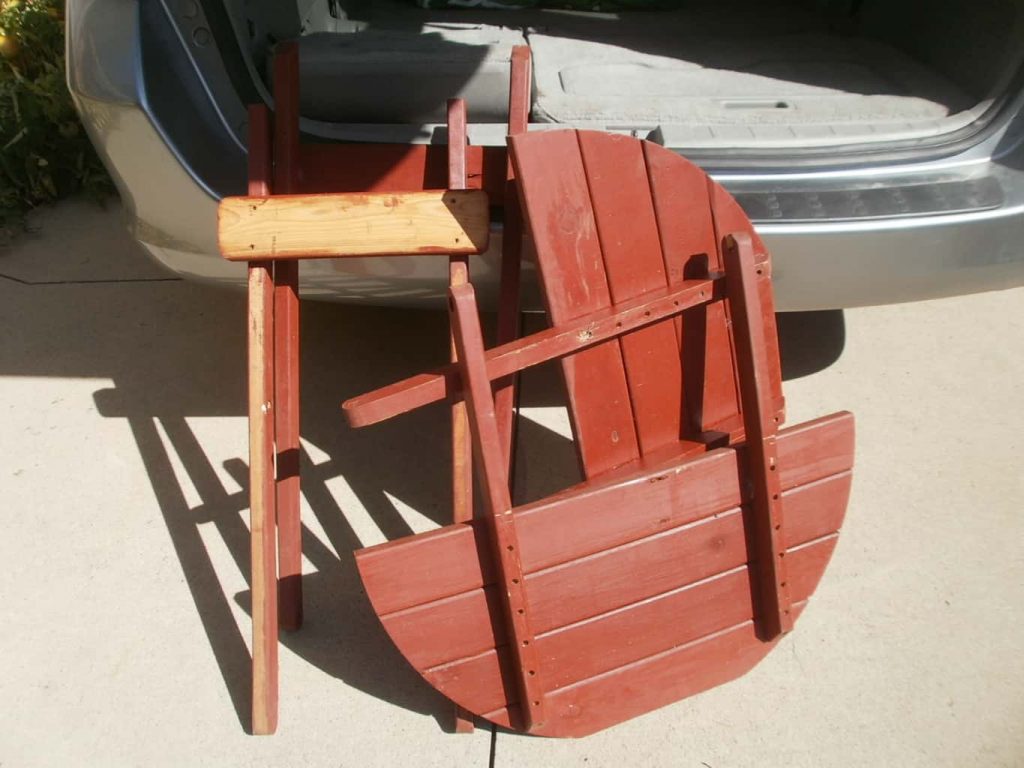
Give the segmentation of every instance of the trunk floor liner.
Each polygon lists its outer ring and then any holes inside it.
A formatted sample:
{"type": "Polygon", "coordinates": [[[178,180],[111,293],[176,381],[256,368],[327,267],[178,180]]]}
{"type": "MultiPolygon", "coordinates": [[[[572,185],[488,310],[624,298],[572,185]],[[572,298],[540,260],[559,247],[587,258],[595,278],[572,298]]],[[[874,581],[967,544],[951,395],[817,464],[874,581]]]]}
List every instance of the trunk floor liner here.
{"type": "Polygon", "coordinates": [[[700,140],[703,132],[710,143],[766,137],[778,140],[861,136],[918,131],[936,133],[943,118],[970,109],[975,101],[943,77],[893,47],[864,38],[832,34],[822,18],[803,9],[724,1],[675,11],[621,14],[577,14],[546,11],[424,11],[406,3],[375,0],[360,21],[363,31],[343,33],[325,32],[302,36],[302,109],[308,117],[339,123],[443,122],[445,98],[466,97],[473,122],[504,122],[510,47],[528,41],[535,57],[533,121],[631,129],[669,125],[687,131],[687,138],[700,140]]]}

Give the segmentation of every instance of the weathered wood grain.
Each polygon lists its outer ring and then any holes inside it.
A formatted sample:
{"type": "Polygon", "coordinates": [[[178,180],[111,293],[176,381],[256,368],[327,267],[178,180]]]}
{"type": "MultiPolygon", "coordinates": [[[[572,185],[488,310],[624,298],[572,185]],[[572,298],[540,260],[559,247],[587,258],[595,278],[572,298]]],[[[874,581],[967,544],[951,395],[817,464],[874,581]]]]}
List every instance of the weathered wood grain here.
{"type": "MultiPolygon", "coordinates": [[[[247,326],[250,495],[250,538],[252,610],[252,729],[255,734],[271,734],[276,730],[278,705],[278,622],[277,599],[276,498],[274,467],[274,427],[275,417],[274,374],[274,283],[272,266],[263,264],[250,264],[248,270],[248,321],[247,326]]],[[[269,195],[272,168],[270,116],[264,104],[249,108],[249,193],[256,195],[269,195]]]]}
{"type": "Polygon", "coordinates": [[[478,254],[487,249],[489,233],[488,197],[480,190],[427,190],[407,193],[360,193],[301,195],[276,195],[270,198],[246,197],[227,197],[221,201],[218,211],[218,240],[221,253],[226,259],[247,261],[316,258],[361,257],[383,255],[478,254]]]}

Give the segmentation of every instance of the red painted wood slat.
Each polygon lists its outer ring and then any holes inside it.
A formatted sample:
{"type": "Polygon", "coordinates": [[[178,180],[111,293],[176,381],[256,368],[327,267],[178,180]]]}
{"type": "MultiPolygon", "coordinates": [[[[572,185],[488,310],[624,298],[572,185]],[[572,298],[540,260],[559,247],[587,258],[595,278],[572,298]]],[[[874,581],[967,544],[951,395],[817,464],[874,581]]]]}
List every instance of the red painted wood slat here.
{"type": "MultiPolygon", "coordinates": [[[[748,568],[743,567],[617,612],[536,639],[544,662],[557,672],[547,696],[550,708],[549,723],[536,731],[540,735],[580,736],[623,719],[623,706],[631,716],[722,683],[740,674],[727,674],[736,655],[760,660],[773,646],[758,639],[753,628],[748,568]],[[670,695],[655,695],[655,706],[637,706],[650,699],[643,682],[647,670],[657,670],[659,678],[649,683],[654,692],[669,687],[670,695]],[[596,696],[614,696],[599,707],[592,702],[596,696]]],[[[445,694],[456,698],[467,708],[504,725],[499,710],[517,703],[514,686],[509,685],[507,649],[499,647],[463,660],[420,670],[426,679],[445,694]]],[[[837,536],[831,535],[790,551],[794,582],[795,616],[813,591],[835,547],[837,536]]]]}
{"type": "MultiPolygon", "coordinates": [[[[486,351],[488,377],[493,381],[537,364],[590,347],[634,329],[644,327],[722,294],[721,283],[708,280],[690,280],[673,287],[659,289],[620,304],[582,316],[572,321],[486,351]]],[[[430,373],[417,375],[348,400],[341,405],[352,427],[368,426],[429,403],[444,399],[458,400],[461,396],[457,370],[450,365],[430,373]]]]}
{"type": "MultiPolygon", "coordinates": [[[[299,268],[297,260],[282,260],[274,263],[275,360],[277,481],[277,525],[280,550],[279,557],[280,622],[283,629],[297,630],[303,621],[302,604],[300,491],[300,396],[299,367],[300,341],[299,268]]],[[[281,195],[297,192],[300,185],[299,156],[299,73],[298,46],[293,40],[279,46],[274,58],[274,192],[281,195]]]]}
{"type": "MultiPolygon", "coordinates": [[[[571,499],[577,494],[586,494],[586,485],[564,494],[562,503],[548,505],[543,502],[516,509],[517,523],[523,536],[530,536],[530,546],[522,548],[523,565],[528,572],[596,552],[698,519],[685,509],[692,499],[693,509],[709,514],[734,508],[739,497],[736,468],[736,452],[730,449],[691,459],[681,466],[701,467],[690,474],[686,469],[665,473],[672,467],[656,466],[637,476],[594,488],[591,498],[574,508],[571,499]],[[622,487],[636,485],[658,494],[631,508],[631,515],[613,514],[601,519],[591,514],[586,528],[578,524],[589,503],[612,509],[625,504],[622,487]],[[573,536],[563,536],[558,526],[562,517],[571,518],[568,529],[575,531],[573,536]],[[671,501],[676,510],[666,510],[664,502],[671,501]],[[549,524],[556,535],[546,535],[549,524]]],[[[474,554],[487,548],[486,532],[474,525],[461,525],[400,539],[358,551],[355,559],[378,616],[470,590],[494,580],[489,561],[474,554]]],[[[780,478],[784,491],[847,471],[853,464],[853,417],[847,413],[840,413],[778,432],[780,478]]]]}
{"type": "Polygon", "coordinates": [[[460,285],[449,289],[452,325],[458,353],[460,372],[465,383],[466,403],[472,430],[474,455],[480,467],[489,527],[492,556],[497,565],[498,585],[504,609],[504,625],[515,662],[515,673],[521,698],[525,729],[530,730],[544,723],[546,710],[542,669],[538,662],[533,630],[533,607],[527,599],[520,557],[521,547],[516,529],[507,477],[507,447],[503,445],[494,411],[493,397],[486,371],[483,340],[472,285],[460,285]]]}
{"type": "MultiPolygon", "coordinates": [[[[500,617],[500,603],[492,584],[443,599],[381,616],[384,626],[392,636],[421,638],[415,647],[408,648],[408,660],[418,669],[434,667],[477,655],[505,643],[500,617]]],[[[785,546],[796,547],[838,529],[842,516],[842,508],[829,502],[831,498],[845,499],[849,493],[850,473],[844,472],[811,484],[790,490],[785,495],[786,516],[792,520],[785,546]]],[[[632,601],[640,605],[650,603],[659,589],[665,594],[687,588],[708,574],[708,569],[703,562],[697,560],[670,564],[671,573],[657,575],[645,584],[622,584],[607,598],[609,591],[595,597],[584,613],[609,616],[627,616],[617,605],[632,601]]],[[[726,573],[744,564],[747,558],[737,509],[731,508],[718,513],[726,522],[715,527],[715,518],[708,518],[705,523],[721,540],[718,549],[730,548],[718,561],[720,569],[711,575],[726,573]]],[[[567,574],[583,576],[589,561],[585,559],[568,565],[564,570],[567,574]]],[[[693,542],[699,540],[692,530],[675,531],[672,542],[689,537],[693,542]]],[[[557,635],[563,631],[557,627],[547,631],[548,635],[557,635]]],[[[564,620],[569,624],[580,618],[567,615],[564,620]]],[[[676,551],[681,556],[686,543],[676,551]]],[[[538,635],[545,631],[537,626],[538,635]]]]}
{"type": "MultiPolygon", "coordinates": [[[[612,303],[618,303],[668,284],[642,145],[633,138],[588,131],[578,133],[580,145],[612,303]]],[[[673,321],[664,321],[623,336],[620,343],[640,451],[646,454],[678,440],[680,435],[682,384],[679,345],[673,321]]]]}
{"type": "MultiPolygon", "coordinates": [[[[611,297],[604,271],[599,240],[577,136],[573,131],[552,131],[509,138],[522,206],[537,253],[539,270],[550,319],[555,326],[610,305],[611,297]]],[[[589,478],[639,457],[639,452],[625,374],[618,341],[610,341],[576,354],[562,361],[576,446],[585,475],[589,478]]]]}
{"type": "MultiPolygon", "coordinates": [[[[499,302],[496,324],[496,345],[505,344],[517,338],[520,332],[520,301],[521,267],[523,248],[523,222],[519,201],[514,186],[514,169],[509,158],[506,169],[506,193],[504,198],[501,272],[499,302]]],[[[526,46],[514,46],[511,52],[508,115],[508,136],[518,135],[527,133],[531,106],[532,64],[530,48],[526,46]]],[[[509,483],[513,479],[515,450],[514,407],[518,377],[513,375],[498,382],[495,388],[495,410],[502,439],[507,446],[509,483]]]]}
{"type": "Polygon", "coordinates": [[[757,561],[755,584],[759,630],[766,640],[791,630],[793,625],[785,556],[781,493],[776,440],[777,418],[771,409],[770,372],[765,329],[756,277],[764,268],[755,264],[751,239],[744,231],[725,236],[723,247],[731,312],[744,425],[747,460],[746,466],[752,488],[751,514],[749,518],[753,547],[757,561]]]}

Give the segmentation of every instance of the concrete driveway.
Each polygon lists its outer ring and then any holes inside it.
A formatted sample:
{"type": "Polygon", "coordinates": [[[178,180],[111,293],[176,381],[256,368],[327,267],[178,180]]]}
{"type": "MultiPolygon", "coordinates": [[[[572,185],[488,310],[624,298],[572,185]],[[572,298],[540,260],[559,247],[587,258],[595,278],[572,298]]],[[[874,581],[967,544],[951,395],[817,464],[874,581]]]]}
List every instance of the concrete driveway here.
{"type": "MultiPolygon", "coordinates": [[[[0,563],[0,765],[609,766],[1024,766],[1024,396],[1024,290],[910,305],[783,318],[783,340],[790,424],[842,408],[857,413],[859,445],[853,496],[837,553],[799,627],[746,678],[579,742],[547,741],[479,728],[472,736],[448,735],[450,706],[414,674],[386,640],[359,587],[351,550],[444,522],[447,501],[444,411],[435,407],[359,433],[346,429],[337,406],[343,398],[438,362],[445,352],[445,319],[441,314],[309,304],[304,306],[305,551],[308,557],[306,627],[283,640],[280,729],[270,739],[247,736],[249,639],[243,296],[178,281],[148,263],[123,231],[119,212],[72,202],[36,217],[44,229],[0,253],[0,479],[0,563]]],[[[541,372],[525,386],[520,494],[535,495],[562,481],[572,456],[553,378],[541,372]]]]}

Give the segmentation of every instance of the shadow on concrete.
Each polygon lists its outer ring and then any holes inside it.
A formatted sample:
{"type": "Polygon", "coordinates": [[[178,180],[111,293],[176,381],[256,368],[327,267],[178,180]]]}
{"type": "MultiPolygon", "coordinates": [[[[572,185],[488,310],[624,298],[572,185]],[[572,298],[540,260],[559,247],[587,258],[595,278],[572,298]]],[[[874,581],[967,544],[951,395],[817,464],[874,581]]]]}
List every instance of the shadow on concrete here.
{"type": "Polygon", "coordinates": [[[839,360],[845,346],[846,336],[844,313],[840,310],[782,313],[777,315],[783,381],[797,379],[820,372],[839,360]]]}
{"type": "MultiPolygon", "coordinates": [[[[36,274],[32,280],[0,280],[0,319],[5,320],[6,340],[0,347],[0,374],[104,379],[113,382],[93,394],[97,411],[105,418],[124,419],[132,433],[199,616],[243,728],[250,729],[250,656],[229,602],[234,598],[248,610],[248,594],[226,595],[199,528],[212,523],[241,573],[249,574],[248,497],[245,428],[239,423],[237,455],[223,464],[241,490],[228,491],[189,422],[196,417],[245,417],[245,296],[158,276],[133,278],[133,282],[61,280],[59,275],[36,274]],[[183,469],[201,501],[195,505],[175,473],[183,469]]],[[[339,406],[342,399],[442,363],[447,351],[447,319],[442,312],[303,304],[303,440],[328,457],[315,463],[302,454],[303,494],[328,542],[304,528],[303,548],[317,572],[304,578],[306,624],[300,632],[282,634],[282,642],[292,651],[345,683],[393,704],[434,717],[447,728],[451,718],[450,703],[421,681],[390,643],[364,596],[351,553],[362,545],[347,510],[326,483],[341,476],[381,533],[390,540],[413,532],[388,496],[398,498],[437,524],[446,523],[450,502],[447,409],[440,403],[357,433],[345,426],[339,406]]],[[[545,495],[579,478],[571,443],[556,432],[525,418],[519,420],[517,501],[545,495]]],[[[786,377],[804,376],[835,361],[842,347],[842,313],[816,313],[780,319],[786,377]]],[[[524,379],[520,404],[527,408],[562,405],[558,370],[547,365],[524,379]]],[[[115,494],[117,478],[109,479],[115,494]]]]}

